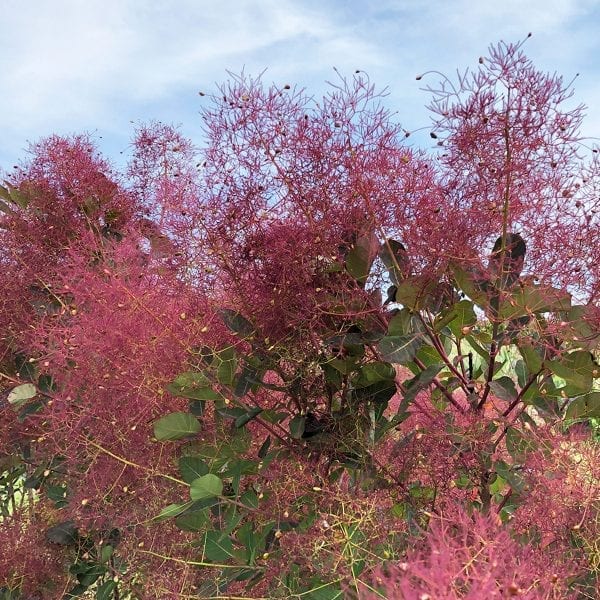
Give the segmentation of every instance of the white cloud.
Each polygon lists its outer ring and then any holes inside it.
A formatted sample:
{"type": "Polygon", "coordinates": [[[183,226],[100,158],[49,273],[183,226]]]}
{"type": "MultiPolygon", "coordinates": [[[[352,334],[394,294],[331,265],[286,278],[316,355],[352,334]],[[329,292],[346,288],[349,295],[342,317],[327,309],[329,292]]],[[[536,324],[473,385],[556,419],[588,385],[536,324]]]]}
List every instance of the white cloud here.
{"type": "MultiPolygon", "coordinates": [[[[311,48],[322,42],[335,49],[337,30],[323,15],[288,1],[241,2],[233,0],[217,2],[172,2],[156,3],[116,0],[59,0],[52,2],[4,2],[0,15],[4,30],[3,49],[0,55],[0,128],[10,136],[30,136],[56,129],[109,126],[115,114],[129,106],[158,102],[173,95],[180,88],[223,78],[225,69],[239,70],[246,63],[256,66],[255,56],[269,47],[305,39],[311,48]]],[[[266,57],[260,69],[278,61],[277,55],[266,57]]],[[[345,52],[343,40],[336,52],[345,52]]]]}
{"type": "Polygon", "coordinates": [[[345,72],[364,68],[380,86],[390,86],[390,103],[398,108],[401,120],[409,126],[425,125],[428,120],[422,106],[427,99],[414,80],[415,73],[432,68],[451,73],[456,66],[474,65],[489,43],[499,39],[520,40],[532,29],[534,36],[525,49],[544,68],[561,70],[568,77],[580,69],[584,75],[577,84],[578,94],[590,106],[590,123],[600,124],[598,88],[594,86],[598,48],[596,0],[506,0],[501,5],[492,0],[445,0],[381,0],[371,3],[361,1],[275,0],[188,0],[153,2],[145,0],[2,0],[0,11],[3,33],[0,49],[0,165],[5,166],[19,156],[26,140],[52,133],[95,129],[125,146],[130,119],[194,120],[199,105],[196,92],[226,78],[225,69],[256,74],[268,67],[266,80],[279,79],[308,86],[318,94],[335,65],[345,72]]]}

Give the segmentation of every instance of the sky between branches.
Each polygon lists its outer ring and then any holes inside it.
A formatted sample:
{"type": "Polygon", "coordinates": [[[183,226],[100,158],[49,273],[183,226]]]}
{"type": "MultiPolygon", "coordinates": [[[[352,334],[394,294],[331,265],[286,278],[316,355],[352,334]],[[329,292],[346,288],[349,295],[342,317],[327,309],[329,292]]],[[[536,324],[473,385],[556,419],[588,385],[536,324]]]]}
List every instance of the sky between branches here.
{"type": "MultiPolygon", "coordinates": [[[[436,83],[437,75],[417,83],[415,75],[433,69],[451,75],[458,68],[474,67],[491,42],[521,40],[531,31],[534,35],[523,48],[540,69],[560,72],[568,82],[578,73],[575,101],[588,105],[583,135],[600,137],[600,42],[600,3],[596,0],[505,0],[500,7],[496,0],[330,0],[84,0],[0,0],[0,16],[3,32],[0,48],[0,167],[9,170],[23,155],[28,142],[52,133],[91,132],[107,155],[119,165],[127,154],[134,124],[154,119],[182,125],[183,133],[201,144],[199,91],[210,92],[228,77],[227,71],[257,75],[265,69],[264,81],[302,86],[318,96],[327,90],[326,80],[335,80],[334,66],[348,76],[357,69],[365,70],[379,87],[390,89],[386,105],[398,113],[398,119],[408,131],[426,127],[430,120],[425,108],[429,96],[419,89],[423,83],[436,83]]],[[[414,138],[429,144],[424,135],[414,138]]]]}

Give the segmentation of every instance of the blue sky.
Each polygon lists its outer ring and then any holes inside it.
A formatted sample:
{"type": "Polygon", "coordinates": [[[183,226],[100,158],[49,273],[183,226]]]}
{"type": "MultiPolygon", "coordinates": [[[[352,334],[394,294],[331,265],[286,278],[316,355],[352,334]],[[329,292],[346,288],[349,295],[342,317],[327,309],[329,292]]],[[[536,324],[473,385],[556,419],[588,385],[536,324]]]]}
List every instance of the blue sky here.
{"type": "Polygon", "coordinates": [[[318,96],[326,90],[326,80],[334,80],[333,66],[350,75],[356,68],[366,71],[378,86],[390,88],[386,105],[398,112],[398,120],[410,131],[427,125],[430,119],[424,107],[429,99],[414,76],[431,68],[450,74],[458,68],[473,67],[491,42],[521,40],[530,32],[534,33],[524,49],[541,69],[560,72],[568,81],[578,72],[575,99],[589,106],[583,134],[600,138],[600,0],[319,0],[27,0],[0,0],[2,36],[0,43],[0,167],[8,169],[24,156],[28,142],[53,133],[90,132],[108,157],[120,164],[128,152],[133,125],[154,119],[181,125],[183,133],[201,145],[199,90],[211,91],[228,77],[227,71],[257,74],[266,69],[265,82],[298,84],[318,96]]]}

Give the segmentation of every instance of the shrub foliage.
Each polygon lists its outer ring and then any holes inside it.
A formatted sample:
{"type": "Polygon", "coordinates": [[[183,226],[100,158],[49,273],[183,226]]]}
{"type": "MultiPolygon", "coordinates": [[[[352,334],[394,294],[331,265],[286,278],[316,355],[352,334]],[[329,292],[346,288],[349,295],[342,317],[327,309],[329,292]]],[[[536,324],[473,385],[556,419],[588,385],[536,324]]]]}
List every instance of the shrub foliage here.
{"type": "Polygon", "coordinates": [[[494,45],[474,70],[430,86],[434,150],[416,150],[364,73],[340,79],[319,102],[302,90],[239,76],[205,99],[203,121],[206,145],[198,150],[175,129],[154,122],[137,130],[130,165],[123,175],[115,171],[86,136],[49,138],[33,145],[29,159],[6,176],[0,191],[1,330],[0,465],[0,598],[71,598],[124,599],[225,597],[330,599],[341,598],[594,598],[600,567],[599,461],[600,205],[597,149],[587,147],[579,132],[584,108],[572,105],[570,84],[535,69],[518,44],[494,45]]]}

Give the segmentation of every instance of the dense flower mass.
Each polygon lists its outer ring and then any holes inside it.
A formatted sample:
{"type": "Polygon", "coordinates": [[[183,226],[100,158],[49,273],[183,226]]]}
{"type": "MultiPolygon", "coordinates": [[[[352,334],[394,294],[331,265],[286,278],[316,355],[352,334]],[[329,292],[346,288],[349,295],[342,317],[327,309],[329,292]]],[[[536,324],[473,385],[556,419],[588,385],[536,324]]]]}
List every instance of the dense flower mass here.
{"type": "Polygon", "coordinates": [[[176,129],[156,122],[135,132],[131,162],[122,175],[103,159],[89,137],[51,137],[32,146],[29,158],[4,178],[0,191],[0,547],[0,598],[333,598],[471,599],[520,597],[530,599],[593,598],[600,578],[600,491],[598,465],[600,298],[600,205],[597,148],[587,149],[580,132],[584,108],[571,105],[572,88],[559,77],[538,72],[517,45],[500,43],[469,73],[431,85],[434,151],[416,149],[365,74],[339,79],[319,102],[303,90],[240,75],[203,100],[204,145],[197,149],[176,129]]]}
{"type": "MultiPolygon", "coordinates": [[[[394,566],[388,571],[379,571],[377,577],[384,586],[385,598],[405,598],[409,600],[419,600],[423,598],[442,598],[448,600],[462,598],[470,600],[516,597],[530,600],[567,598],[576,596],[568,592],[566,582],[570,574],[568,564],[558,559],[550,561],[530,546],[522,546],[511,537],[505,528],[494,522],[494,517],[478,514],[473,517],[461,513],[450,520],[442,515],[434,517],[423,543],[423,549],[409,551],[406,561],[394,566]]],[[[365,594],[365,597],[378,598],[378,594],[365,594]]]]}

